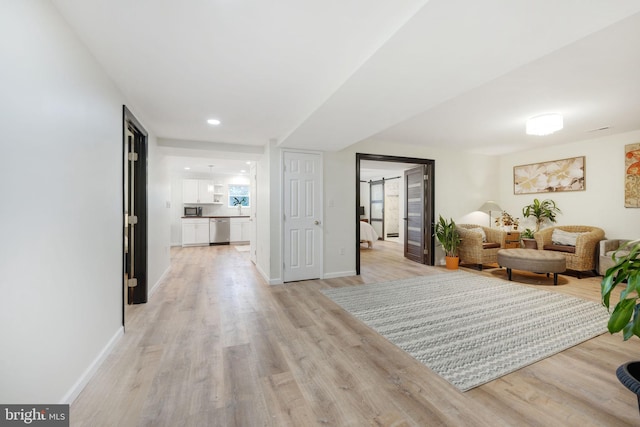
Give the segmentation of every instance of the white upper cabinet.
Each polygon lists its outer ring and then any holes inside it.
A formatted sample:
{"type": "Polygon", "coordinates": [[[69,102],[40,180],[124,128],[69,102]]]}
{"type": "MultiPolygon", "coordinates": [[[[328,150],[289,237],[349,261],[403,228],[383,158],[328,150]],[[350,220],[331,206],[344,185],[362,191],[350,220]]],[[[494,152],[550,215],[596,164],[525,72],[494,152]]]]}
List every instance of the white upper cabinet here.
{"type": "Polygon", "coordinates": [[[214,203],[214,186],[213,181],[207,180],[198,180],[198,191],[199,203],[214,203]]]}
{"type": "Polygon", "coordinates": [[[214,184],[212,180],[183,179],[183,203],[188,204],[222,204],[224,199],[223,189],[223,185],[219,184],[214,184]]]}
{"type": "Polygon", "coordinates": [[[183,182],[183,203],[199,203],[198,190],[198,180],[194,179],[184,179],[183,182]]]}

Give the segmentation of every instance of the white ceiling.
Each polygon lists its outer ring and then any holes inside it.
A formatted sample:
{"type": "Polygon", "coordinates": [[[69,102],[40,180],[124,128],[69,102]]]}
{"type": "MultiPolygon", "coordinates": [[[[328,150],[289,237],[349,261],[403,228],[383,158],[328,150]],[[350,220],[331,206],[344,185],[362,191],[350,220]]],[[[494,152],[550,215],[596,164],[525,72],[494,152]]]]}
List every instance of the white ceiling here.
{"type": "Polygon", "coordinates": [[[278,0],[271,2],[256,0],[191,0],[187,2],[142,0],[51,0],[124,93],[133,112],[159,138],[166,150],[176,157],[208,157],[211,162],[225,159],[254,160],[270,139],[286,147],[338,150],[369,137],[388,141],[462,149],[478,153],[497,154],[525,150],[545,144],[561,144],[640,128],[640,0],[534,0],[399,0],[391,1],[351,0],[278,0]],[[525,119],[544,112],[561,112],[565,117],[565,129],[546,138],[524,135],[525,119]],[[219,118],[223,123],[216,128],[205,123],[208,118],[219,118]],[[608,130],[588,132],[606,126],[608,130]]]}

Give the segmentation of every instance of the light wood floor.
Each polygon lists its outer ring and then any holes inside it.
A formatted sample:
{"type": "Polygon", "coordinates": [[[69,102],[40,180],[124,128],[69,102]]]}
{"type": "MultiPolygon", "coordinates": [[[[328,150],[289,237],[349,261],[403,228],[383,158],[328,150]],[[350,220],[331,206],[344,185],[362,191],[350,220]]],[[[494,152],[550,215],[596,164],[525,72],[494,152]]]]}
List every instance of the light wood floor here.
{"type": "MultiPolygon", "coordinates": [[[[354,319],[318,292],[322,288],[351,286],[443,271],[441,267],[427,267],[403,259],[396,243],[377,242],[374,249],[362,251],[362,276],[308,281],[268,287],[248,259],[248,254],[225,246],[172,249],[172,271],[148,304],[135,306],[128,314],[126,334],[89,384],[71,406],[71,426],[509,426],[615,426],[640,425],[637,400],[615,377],[615,368],[627,361],[640,358],[640,340],[623,342],[621,337],[605,334],[463,394],[427,368],[354,319]]],[[[562,274],[556,287],[545,276],[514,272],[514,280],[549,290],[599,301],[599,277],[579,279],[562,274]]],[[[478,273],[505,279],[506,271],[495,268],[478,273]]]]}

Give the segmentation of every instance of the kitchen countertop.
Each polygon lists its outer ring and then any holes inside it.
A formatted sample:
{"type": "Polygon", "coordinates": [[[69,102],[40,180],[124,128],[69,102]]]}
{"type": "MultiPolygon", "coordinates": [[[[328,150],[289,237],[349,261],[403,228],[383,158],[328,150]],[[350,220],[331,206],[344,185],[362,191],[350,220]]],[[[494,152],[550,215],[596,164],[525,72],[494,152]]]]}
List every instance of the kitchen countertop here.
{"type": "Polygon", "coordinates": [[[250,216],[248,215],[231,215],[213,216],[203,215],[201,216],[182,216],[182,219],[191,219],[196,218],[194,219],[205,218],[215,218],[213,219],[220,218],[250,218],[250,216]]]}

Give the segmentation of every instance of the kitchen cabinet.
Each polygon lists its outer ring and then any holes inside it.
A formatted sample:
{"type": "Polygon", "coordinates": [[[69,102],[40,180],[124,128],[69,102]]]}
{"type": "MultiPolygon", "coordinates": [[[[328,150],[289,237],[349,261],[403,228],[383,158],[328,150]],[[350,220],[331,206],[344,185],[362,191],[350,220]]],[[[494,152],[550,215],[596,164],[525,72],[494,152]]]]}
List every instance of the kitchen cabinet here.
{"type": "Polygon", "coordinates": [[[251,222],[249,217],[244,217],[240,218],[236,217],[230,217],[230,242],[249,242],[251,237],[251,222]]]}
{"type": "Polygon", "coordinates": [[[224,202],[224,195],[225,197],[224,190],[224,185],[222,184],[214,184],[214,193],[213,195],[214,199],[213,203],[216,204],[223,204],[224,202]]]}
{"type": "Polygon", "coordinates": [[[201,246],[199,245],[208,246],[209,244],[209,218],[184,218],[182,221],[182,246],[201,246]]]}
{"type": "Polygon", "coordinates": [[[183,203],[188,204],[222,204],[224,196],[222,184],[216,184],[210,180],[186,179],[183,182],[183,203]]]}
{"type": "Polygon", "coordinates": [[[183,203],[198,203],[199,198],[198,195],[198,180],[194,179],[184,179],[183,182],[183,203]]]}

